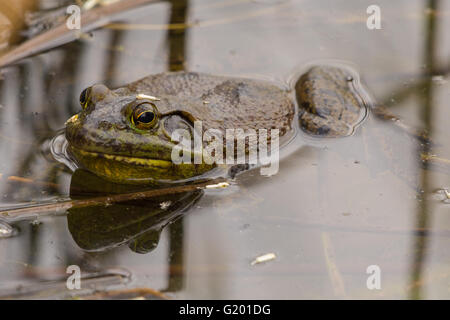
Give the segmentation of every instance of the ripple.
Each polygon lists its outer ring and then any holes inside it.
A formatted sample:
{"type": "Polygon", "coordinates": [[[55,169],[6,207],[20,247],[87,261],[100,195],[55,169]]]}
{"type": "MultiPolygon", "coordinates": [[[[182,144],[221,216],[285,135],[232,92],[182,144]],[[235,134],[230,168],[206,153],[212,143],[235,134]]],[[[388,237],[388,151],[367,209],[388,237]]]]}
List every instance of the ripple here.
{"type": "Polygon", "coordinates": [[[68,141],[65,137],[64,132],[61,132],[53,138],[51,139],[50,144],[50,150],[51,154],[55,160],[63,164],[68,167],[71,171],[75,171],[78,167],[74,161],[70,158],[67,152],[68,141]]]}

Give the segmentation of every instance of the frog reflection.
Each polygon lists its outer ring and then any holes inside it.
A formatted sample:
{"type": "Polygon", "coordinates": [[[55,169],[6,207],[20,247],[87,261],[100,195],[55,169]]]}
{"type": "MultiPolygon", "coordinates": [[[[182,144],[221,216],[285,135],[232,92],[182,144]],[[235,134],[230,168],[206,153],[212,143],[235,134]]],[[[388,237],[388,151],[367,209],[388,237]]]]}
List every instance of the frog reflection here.
{"type": "MultiPolygon", "coordinates": [[[[193,205],[202,195],[202,190],[159,196],[142,200],[134,200],[100,206],[95,206],[70,209],[67,216],[68,222],[68,228],[76,244],[82,249],[88,251],[100,251],[126,244],[136,253],[148,253],[157,247],[161,233],[165,226],[181,217],[185,211],[193,205]]],[[[106,182],[100,178],[84,170],[77,170],[72,176],[70,196],[75,199],[103,196],[107,194],[129,193],[136,191],[142,191],[142,187],[135,190],[129,185],[125,186],[106,182]]]]}

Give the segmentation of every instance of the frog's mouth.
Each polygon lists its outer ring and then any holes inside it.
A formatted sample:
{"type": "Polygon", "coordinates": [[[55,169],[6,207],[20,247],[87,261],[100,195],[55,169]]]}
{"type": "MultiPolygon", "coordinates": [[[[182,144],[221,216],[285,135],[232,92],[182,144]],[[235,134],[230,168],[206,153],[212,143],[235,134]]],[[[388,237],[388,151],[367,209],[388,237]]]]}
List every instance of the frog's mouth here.
{"type": "Polygon", "coordinates": [[[140,166],[153,167],[163,169],[167,169],[174,165],[172,161],[156,159],[145,158],[139,157],[133,157],[121,155],[115,155],[97,152],[86,151],[75,147],[71,146],[72,152],[74,151],[80,155],[84,158],[103,158],[107,160],[120,162],[126,164],[133,166],[140,166]]]}
{"type": "Polygon", "coordinates": [[[133,184],[143,184],[163,182],[171,182],[180,181],[201,175],[215,167],[214,165],[185,163],[176,164],[170,160],[154,159],[148,158],[109,154],[84,150],[69,144],[66,151],[79,167],[87,170],[107,180],[118,183],[133,184]]]}

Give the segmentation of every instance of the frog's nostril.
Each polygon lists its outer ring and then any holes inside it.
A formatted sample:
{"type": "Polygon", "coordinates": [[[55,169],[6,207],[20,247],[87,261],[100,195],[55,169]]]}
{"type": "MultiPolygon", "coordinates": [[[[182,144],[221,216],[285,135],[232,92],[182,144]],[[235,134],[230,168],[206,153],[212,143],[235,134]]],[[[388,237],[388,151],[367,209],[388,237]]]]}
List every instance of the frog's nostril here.
{"type": "Polygon", "coordinates": [[[90,96],[91,94],[91,101],[94,103],[104,99],[110,92],[110,89],[104,85],[100,84],[96,84],[91,87],[90,96]]]}

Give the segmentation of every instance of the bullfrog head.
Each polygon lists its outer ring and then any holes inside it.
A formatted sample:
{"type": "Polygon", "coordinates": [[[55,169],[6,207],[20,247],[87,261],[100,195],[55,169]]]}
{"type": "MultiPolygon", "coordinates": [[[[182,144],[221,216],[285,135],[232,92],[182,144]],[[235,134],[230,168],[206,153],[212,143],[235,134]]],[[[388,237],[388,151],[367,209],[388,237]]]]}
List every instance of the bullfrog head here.
{"type": "Polygon", "coordinates": [[[106,86],[98,84],[84,90],[80,96],[81,112],[68,120],[66,124],[66,138],[69,143],[68,152],[77,163],[81,167],[111,181],[121,183],[149,183],[159,181],[168,181],[181,180],[200,175],[214,167],[214,165],[201,164],[173,163],[171,159],[172,149],[178,142],[171,141],[171,134],[174,129],[181,128],[192,132],[192,121],[180,113],[171,112],[164,114],[158,109],[158,104],[164,104],[168,101],[160,101],[150,96],[131,93],[125,89],[110,90],[106,86]]]}
{"type": "Polygon", "coordinates": [[[214,129],[224,133],[228,128],[253,129],[278,129],[281,137],[290,131],[295,110],[293,102],[286,91],[277,86],[265,81],[217,76],[196,73],[178,72],[153,75],[117,89],[112,90],[101,84],[94,85],[84,90],[79,97],[82,111],[67,121],[65,134],[68,142],[67,152],[79,166],[109,181],[132,184],[150,184],[154,182],[174,182],[198,176],[214,168],[216,164],[209,164],[205,161],[175,164],[172,160],[172,149],[180,143],[172,140],[172,133],[178,129],[187,130],[193,138],[194,121],[202,121],[202,130],[214,129]]]}

